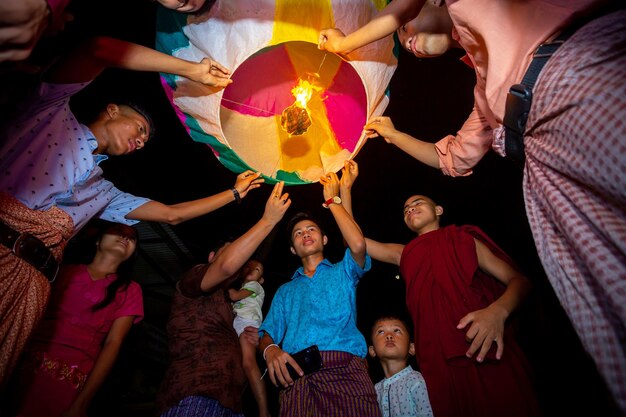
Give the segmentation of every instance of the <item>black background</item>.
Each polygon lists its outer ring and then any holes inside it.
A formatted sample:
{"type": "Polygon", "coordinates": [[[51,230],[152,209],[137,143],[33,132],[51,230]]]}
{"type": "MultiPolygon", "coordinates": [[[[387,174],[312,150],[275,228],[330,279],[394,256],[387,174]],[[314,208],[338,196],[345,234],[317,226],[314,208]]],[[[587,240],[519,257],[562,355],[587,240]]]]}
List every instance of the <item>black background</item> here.
{"type": "MultiPolygon", "coordinates": [[[[381,241],[406,243],[413,237],[402,221],[402,206],[407,197],[414,194],[429,195],[445,208],[443,224],[473,224],[479,226],[513,258],[534,283],[534,293],[518,314],[522,331],[520,342],[534,365],[539,393],[546,415],[616,415],[603,383],[574,333],[547,280],[539,262],[524,212],[522,189],[522,170],[490,151],[476,167],[473,175],[461,178],[446,177],[437,170],[422,165],[382,139],[371,139],[355,157],[361,171],[353,192],[355,218],[367,236],[381,241]]],[[[106,176],[122,190],[167,203],[177,203],[221,192],[234,184],[236,174],[222,166],[206,145],[193,142],[180,124],[164,94],[157,74],[108,70],[71,102],[78,119],[90,117],[106,103],[121,99],[137,102],[147,108],[155,120],[157,134],[145,149],[131,156],[112,158],[102,165],[106,176]]],[[[425,60],[400,52],[398,67],[390,84],[390,103],[385,114],[390,116],[398,129],[421,139],[433,142],[458,130],[471,110],[474,79],[474,71],[460,61],[461,51],[452,51],[440,58],[425,60]]],[[[35,56],[47,59],[89,35],[105,34],[153,47],[156,4],[148,1],[75,1],[71,4],[75,18],[64,34],[42,41],[35,56]]],[[[240,235],[260,217],[271,186],[265,185],[249,194],[241,205],[231,204],[210,214],[174,227],[176,233],[200,261],[204,258],[208,247],[221,238],[240,235]]],[[[153,398],[137,398],[127,391],[141,369],[133,369],[132,354],[136,354],[137,337],[131,338],[124,349],[131,351],[121,358],[109,384],[102,389],[91,411],[96,415],[151,415],[153,398]]],[[[367,336],[373,318],[382,311],[404,305],[404,287],[396,268],[374,262],[372,270],[361,281],[358,291],[358,325],[367,336]]],[[[266,311],[277,286],[287,281],[300,262],[289,253],[282,222],[259,250],[266,263],[266,311]]],[[[333,261],[344,255],[341,238],[329,212],[321,208],[322,188],[319,184],[286,187],[294,203],[285,217],[304,209],[321,218],[331,239],[325,254],[333,261]]],[[[382,375],[375,361],[371,361],[372,376],[376,382],[382,375]]],[[[248,392],[246,396],[248,415],[254,415],[254,401],[248,392]]],[[[271,403],[275,406],[274,391],[270,389],[271,403]]],[[[157,386],[158,381],[143,382],[157,386]]]]}

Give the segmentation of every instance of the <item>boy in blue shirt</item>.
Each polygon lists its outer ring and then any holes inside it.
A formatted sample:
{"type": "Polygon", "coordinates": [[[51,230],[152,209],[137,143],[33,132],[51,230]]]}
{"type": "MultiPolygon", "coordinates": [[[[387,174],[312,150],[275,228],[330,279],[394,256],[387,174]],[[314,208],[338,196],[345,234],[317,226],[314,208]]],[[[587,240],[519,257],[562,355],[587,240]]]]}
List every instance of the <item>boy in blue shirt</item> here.
{"type": "Polygon", "coordinates": [[[356,287],[360,278],[371,266],[371,260],[366,253],[365,239],[359,227],[342,205],[338,195],[340,183],[336,174],[331,172],[319,180],[324,188],[324,206],[330,210],[348,247],[342,261],[333,264],[324,258],[323,250],[328,239],[315,220],[303,213],[299,213],[290,220],[287,229],[290,235],[292,253],[300,257],[303,266],[294,273],[291,281],[281,286],[276,293],[267,316],[260,329],[263,334],[259,347],[266,361],[271,382],[284,387],[280,394],[280,416],[300,415],[341,416],[380,416],[375,390],[367,372],[365,339],[356,327],[356,287]],[[291,355],[312,345],[318,345],[323,363],[322,369],[306,375],[291,355]],[[286,365],[290,364],[300,377],[293,380],[286,365]]]}

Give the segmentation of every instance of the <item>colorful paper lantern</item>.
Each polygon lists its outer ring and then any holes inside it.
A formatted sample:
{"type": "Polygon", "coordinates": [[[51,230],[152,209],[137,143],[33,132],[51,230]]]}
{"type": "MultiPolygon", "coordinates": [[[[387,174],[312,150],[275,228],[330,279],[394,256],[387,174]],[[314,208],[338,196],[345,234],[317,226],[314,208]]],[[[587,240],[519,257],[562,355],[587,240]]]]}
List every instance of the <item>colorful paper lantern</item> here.
{"type": "Polygon", "coordinates": [[[166,53],[196,62],[208,55],[232,70],[233,83],[221,92],[180,77],[162,74],[163,85],[179,117],[193,139],[208,144],[218,159],[228,168],[236,172],[251,169],[262,172],[267,182],[282,180],[289,185],[315,182],[325,173],[341,169],[345,160],[355,156],[364,140],[363,125],[370,116],[382,114],[388,102],[385,91],[397,64],[393,40],[389,37],[343,57],[316,49],[319,30],[326,27],[338,27],[349,33],[367,22],[378,9],[371,1],[284,0],[280,1],[218,0],[208,11],[200,14],[188,15],[160,8],[157,23],[157,48],[166,53]]]}

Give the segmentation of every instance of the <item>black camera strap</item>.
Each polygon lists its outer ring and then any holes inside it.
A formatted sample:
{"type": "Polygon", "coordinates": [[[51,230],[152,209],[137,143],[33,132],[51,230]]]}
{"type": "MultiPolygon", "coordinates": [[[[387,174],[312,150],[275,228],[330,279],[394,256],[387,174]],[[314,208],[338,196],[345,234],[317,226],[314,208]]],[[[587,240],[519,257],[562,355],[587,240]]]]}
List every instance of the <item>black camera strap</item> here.
{"type": "Polygon", "coordinates": [[[505,148],[506,156],[523,166],[525,161],[524,144],[524,134],[532,100],[532,90],[543,67],[562,44],[586,23],[599,15],[594,14],[592,18],[580,20],[569,26],[551,41],[540,45],[536,50],[532,60],[520,84],[516,84],[511,87],[507,96],[503,123],[505,130],[505,148]]]}

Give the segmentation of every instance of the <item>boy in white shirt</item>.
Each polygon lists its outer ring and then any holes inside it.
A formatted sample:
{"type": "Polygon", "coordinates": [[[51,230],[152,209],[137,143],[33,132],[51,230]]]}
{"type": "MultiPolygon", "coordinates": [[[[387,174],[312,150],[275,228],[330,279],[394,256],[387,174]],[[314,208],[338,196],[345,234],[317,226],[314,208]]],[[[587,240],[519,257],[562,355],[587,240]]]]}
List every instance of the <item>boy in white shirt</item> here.
{"type": "Polygon", "coordinates": [[[378,357],[386,377],[376,384],[375,388],[383,417],[433,417],[425,381],[420,372],[413,370],[408,363],[409,355],[415,355],[414,343],[410,341],[411,335],[404,320],[396,316],[391,315],[382,317],[376,320],[372,328],[371,336],[372,344],[369,348],[369,354],[373,357],[378,357]]]}

